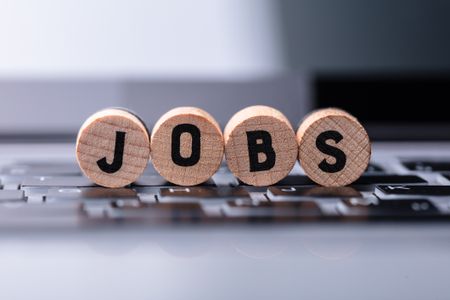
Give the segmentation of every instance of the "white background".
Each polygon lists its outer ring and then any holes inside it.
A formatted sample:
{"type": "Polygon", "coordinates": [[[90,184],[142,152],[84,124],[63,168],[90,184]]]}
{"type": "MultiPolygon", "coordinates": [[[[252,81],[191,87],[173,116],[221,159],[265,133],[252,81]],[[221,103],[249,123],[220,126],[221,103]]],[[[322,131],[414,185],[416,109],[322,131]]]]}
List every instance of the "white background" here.
{"type": "Polygon", "coordinates": [[[162,1],[148,0],[43,0],[36,1],[17,0],[0,0],[0,77],[7,78],[20,77],[71,77],[84,76],[104,77],[157,76],[162,77],[199,76],[212,76],[223,77],[239,74],[246,75],[277,72],[282,66],[281,44],[275,2],[268,0],[166,0],[162,1]]]}

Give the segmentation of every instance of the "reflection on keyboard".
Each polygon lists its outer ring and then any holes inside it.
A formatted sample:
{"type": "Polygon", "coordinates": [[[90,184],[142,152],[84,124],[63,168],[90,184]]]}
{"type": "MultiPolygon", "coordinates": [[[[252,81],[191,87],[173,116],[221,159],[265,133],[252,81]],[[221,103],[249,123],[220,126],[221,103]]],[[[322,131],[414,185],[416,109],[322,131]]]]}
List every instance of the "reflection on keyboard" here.
{"type": "Polygon", "coordinates": [[[136,183],[126,188],[116,189],[109,189],[96,186],[81,174],[77,165],[70,163],[22,163],[3,166],[0,173],[1,188],[0,195],[0,224],[19,226],[41,224],[60,227],[65,225],[117,222],[124,223],[222,222],[245,221],[271,222],[278,221],[361,221],[384,220],[394,221],[405,220],[447,220],[449,215],[450,199],[450,185],[429,184],[421,174],[439,173],[444,178],[450,176],[444,171],[450,171],[449,164],[443,163],[409,162],[403,165],[412,172],[405,175],[387,173],[380,166],[371,164],[364,175],[351,186],[338,188],[327,188],[318,186],[302,174],[291,175],[271,187],[252,187],[238,182],[224,165],[208,182],[200,186],[190,187],[175,186],[165,181],[150,167],[136,183]]]}

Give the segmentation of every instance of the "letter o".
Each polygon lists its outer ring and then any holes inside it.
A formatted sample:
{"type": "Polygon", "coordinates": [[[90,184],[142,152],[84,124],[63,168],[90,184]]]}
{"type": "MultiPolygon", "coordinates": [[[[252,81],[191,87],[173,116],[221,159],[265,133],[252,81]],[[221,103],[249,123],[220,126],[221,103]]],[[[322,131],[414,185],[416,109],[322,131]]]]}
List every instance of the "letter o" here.
{"type": "Polygon", "coordinates": [[[223,159],[223,136],[220,128],[218,124],[210,114],[198,108],[190,107],[179,107],[169,111],[160,118],[155,125],[152,131],[151,140],[151,156],[152,162],[157,172],[168,181],[178,185],[189,186],[200,184],[208,180],[218,169],[223,159]]]}

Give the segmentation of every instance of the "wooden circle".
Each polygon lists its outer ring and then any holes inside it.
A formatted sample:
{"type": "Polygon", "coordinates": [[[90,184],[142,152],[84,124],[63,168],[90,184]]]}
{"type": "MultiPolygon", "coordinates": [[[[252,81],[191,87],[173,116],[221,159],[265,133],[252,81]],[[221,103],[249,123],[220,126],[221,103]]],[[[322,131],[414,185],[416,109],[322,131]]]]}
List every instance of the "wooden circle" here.
{"type": "Polygon", "coordinates": [[[359,178],[366,169],[369,163],[371,154],[371,146],[369,138],[365,130],[355,117],[342,110],[334,108],[329,108],[316,111],[308,115],[301,124],[297,132],[297,139],[299,146],[299,161],[307,176],[320,185],[331,187],[345,186],[350,184],[359,178]]]}
{"type": "Polygon", "coordinates": [[[190,107],[179,107],[169,111],[158,120],[153,129],[151,139],[151,158],[154,166],[158,173],[168,181],[178,185],[189,186],[197,185],[206,181],[218,170],[223,159],[223,136],[219,125],[210,114],[198,108],[190,107]]]}
{"type": "Polygon", "coordinates": [[[116,188],[123,187],[135,181],[144,171],[148,163],[150,155],[150,139],[148,131],[143,122],[134,114],[124,109],[118,108],[111,108],[97,112],[87,119],[80,129],[78,134],[76,146],[76,155],[79,166],[85,175],[97,184],[106,187],[116,188]]]}
{"type": "Polygon", "coordinates": [[[281,112],[273,108],[265,106],[250,106],[236,113],[229,121],[224,130],[225,154],[228,166],[232,173],[243,182],[250,185],[259,186],[266,186],[276,183],[288,175],[295,164],[297,158],[298,148],[295,137],[295,134],[289,121],[281,112]],[[265,147],[262,145],[269,146],[271,141],[271,146],[265,147]]]}

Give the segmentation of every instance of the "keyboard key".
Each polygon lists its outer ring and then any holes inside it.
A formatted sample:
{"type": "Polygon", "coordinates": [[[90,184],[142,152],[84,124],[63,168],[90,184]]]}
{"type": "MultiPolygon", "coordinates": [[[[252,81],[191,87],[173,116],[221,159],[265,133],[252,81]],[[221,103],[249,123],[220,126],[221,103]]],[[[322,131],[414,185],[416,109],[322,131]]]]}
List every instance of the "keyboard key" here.
{"type": "Polygon", "coordinates": [[[142,204],[139,200],[134,198],[116,199],[110,199],[106,198],[100,199],[90,198],[92,199],[80,199],[82,202],[82,209],[83,211],[89,219],[93,219],[104,218],[108,217],[108,213],[112,210],[119,209],[123,209],[138,208],[142,206],[142,204]]]}
{"type": "Polygon", "coordinates": [[[25,194],[29,201],[31,199],[37,200],[35,199],[41,199],[41,202],[43,202],[43,199],[45,195],[46,195],[48,191],[48,187],[21,187],[21,189],[25,194]]]}
{"type": "Polygon", "coordinates": [[[22,202],[26,200],[24,194],[24,192],[20,190],[0,190],[0,203],[9,202],[15,202],[17,201],[22,202]]]}
{"type": "Polygon", "coordinates": [[[87,178],[83,176],[34,176],[25,178],[22,184],[23,187],[86,187],[95,186],[95,184],[87,178]]]}
{"type": "MultiPolygon", "coordinates": [[[[418,176],[412,175],[395,175],[373,174],[368,173],[363,175],[349,187],[353,187],[355,191],[373,191],[376,184],[413,184],[427,183],[426,181],[418,176]]],[[[316,184],[305,176],[299,175],[292,175],[287,177],[283,180],[273,186],[276,187],[282,187],[289,189],[292,187],[303,186],[308,187],[304,190],[298,189],[303,191],[310,191],[314,187],[318,187],[316,184]]],[[[330,194],[330,197],[336,197],[332,195],[338,192],[342,192],[346,190],[334,190],[336,191],[331,190],[327,191],[325,188],[324,192],[330,194]]],[[[254,188],[249,191],[256,190],[254,191],[264,192],[262,188],[256,189],[254,188]]],[[[317,197],[323,197],[320,192],[317,197]]]]}
{"type": "Polygon", "coordinates": [[[337,198],[358,197],[362,197],[362,194],[358,191],[351,187],[327,187],[316,186],[312,187],[288,187],[284,188],[280,187],[269,187],[267,191],[267,195],[269,199],[273,201],[294,200],[298,200],[302,198],[311,199],[312,197],[317,198],[337,198]]]}
{"type": "Polygon", "coordinates": [[[111,202],[112,206],[116,208],[136,208],[141,207],[142,204],[138,199],[128,198],[125,199],[123,198],[119,199],[116,199],[111,202]]]}
{"type": "Polygon", "coordinates": [[[189,202],[193,201],[196,202],[200,200],[224,200],[232,198],[238,198],[249,197],[248,193],[245,189],[237,187],[233,188],[229,187],[219,187],[215,188],[207,187],[174,187],[172,188],[161,188],[158,194],[158,200],[161,202],[189,202]]]}
{"type": "Polygon", "coordinates": [[[408,195],[412,196],[412,195],[435,196],[450,196],[450,186],[438,185],[381,185],[377,187],[376,194],[381,196],[386,195],[408,195]]]}
{"type": "Polygon", "coordinates": [[[228,201],[226,205],[223,206],[223,212],[226,217],[239,218],[247,218],[251,219],[256,218],[274,218],[278,219],[291,218],[304,218],[319,217],[322,215],[319,206],[314,201],[290,202],[285,202],[281,201],[277,202],[261,201],[256,201],[249,199],[237,199],[232,201],[228,201]]]}
{"type": "Polygon", "coordinates": [[[123,188],[113,189],[98,187],[89,187],[87,188],[49,188],[44,201],[50,203],[58,202],[79,201],[77,202],[97,200],[103,201],[108,200],[138,200],[137,194],[134,190],[127,188],[123,188]]]}
{"type": "Polygon", "coordinates": [[[434,161],[409,161],[407,162],[403,162],[403,165],[408,169],[413,171],[432,172],[450,172],[450,161],[440,161],[442,162],[434,161]]]}
{"type": "Polygon", "coordinates": [[[351,185],[364,185],[385,184],[401,184],[424,183],[428,183],[423,179],[414,175],[363,175],[351,185]]]}
{"type": "Polygon", "coordinates": [[[370,217],[409,217],[432,216],[439,216],[440,212],[431,202],[426,199],[407,199],[385,200],[376,200],[366,203],[361,199],[344,199],[338,206],[338,211],[342,214],[347,216],[370,217]]]}
{"type": "Polygon", "coordinates": [[[0,175],[0,179],[1,183],[3,186],[8,185],[19,185],[19,187],[22,183],[28,176],[20,175],[0,175]]]}
{"type": "Polygon", "coordinates": [[[20,184],[16,183],[4,183],[2,187],[5,190],[19,190],[20,188],[20,184]]]}
{"type": "Polygon", "coordinates": [[[80,169],[76,163],[62,162],[26,162],[4,166],[1,170],[1,174],[12,175],[42,176],[64,175],[73,176],[81,176],[82,174],[80,169]]]}
{"type": "Polygon", "coordinates": [[[150,193],[137,193],[139,200],[143,203],[157,203],[156,194],[157,193],[148,194],[150,193]]]}
{"type": "MultiPolygon", "coordinates": [[[[286,186],[305,185],[318,185],[315,183],[305,175],[289,175],[283,179],[273,185],[274,186],[286,186]]],[[[237,181],[239,182],[239,186],[246,186],[253,187],[246,184],[241,181],[237,181]]]]}
{"type": "MultiPolygon", "coordinates": [[[[143,187],[150,186],[148,187],[169,186],[175,186],[175,185],[165,180],[164,178],[157,174],[152,174],[154,175],[144,175],[139,178],[136,182],[131,185],[134,187],[143,187]]],[[[211,187],[215,186],[215,184],[211,179],[206,182],[198,186],[211,186],[211,187]]]]}
{"type": "Polygon", "coordinates": [[[39,204],[17,203],[2,203],[0,206],[0,227],[3,228],[9,228],[8,227],[16,229],[21,228],[56,228],[60,229],[66,227],[72,227],[77,226],[82,219],[82,215],[80,205],[72,204],[51,204],[45,205],[39,204]]]}
{"type": "Polygon", "coordinates": [[[156,203],[154,204],[147,204],[136,207],[129,206],[119,207],[113,207],[107,210],[106,214],[109,218],[116,219],[123,219],[132,221],[149,222],[175,222],[186,221],[195,222],[205,218],[205,215],[199,203],[156,203]]]}

